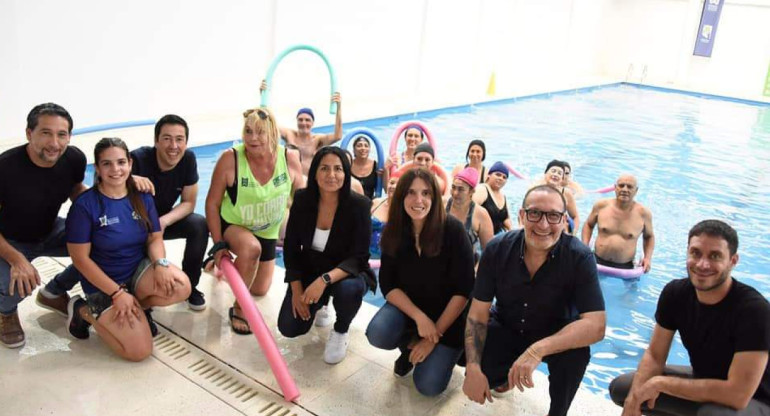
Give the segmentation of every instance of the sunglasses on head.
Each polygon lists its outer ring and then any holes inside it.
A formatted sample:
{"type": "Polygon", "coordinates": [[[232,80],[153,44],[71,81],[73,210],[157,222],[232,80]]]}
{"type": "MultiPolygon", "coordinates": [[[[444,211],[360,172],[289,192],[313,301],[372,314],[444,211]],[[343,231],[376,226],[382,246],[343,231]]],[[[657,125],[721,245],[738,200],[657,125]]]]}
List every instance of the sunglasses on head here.
{"type": "Polygon", "coordinates": [[[260,108],[255,108],[257,109],[251,109],[247,110],[243,113],[244,117],[245,119],[253,113],[256,112],[258,116],[261,120],[265,120],[269,117],[266,111],[260,108]]]}

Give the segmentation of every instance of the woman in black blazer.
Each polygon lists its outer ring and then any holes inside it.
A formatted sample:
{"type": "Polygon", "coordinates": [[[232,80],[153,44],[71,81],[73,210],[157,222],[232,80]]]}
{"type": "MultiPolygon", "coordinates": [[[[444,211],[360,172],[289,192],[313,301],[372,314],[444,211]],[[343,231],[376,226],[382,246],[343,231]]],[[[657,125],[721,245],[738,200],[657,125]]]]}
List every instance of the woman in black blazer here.
{"type": "Polygon", "coordinates": [[[371,202],[366,197],[350,192],[351,171],[349,162],[343,150],[337,147],[326,146],[320,149],[315,155],[310,166],[307,188],[297,191],[291,209],[284,242],[284,255],[286,271],[285,280],[289,285],[278,319],[278,329],[285,337],[295,337],[307,333],[311,327],[316,313],[332,296],[337,318],[326,345],[324,359],[328,364],[336,364],[344,359],[349,342],[348,329],[360,306],[367,287],[373,289],[375,284],[372,273],[368,265],[371,228],[370,210],[371,202]]]}

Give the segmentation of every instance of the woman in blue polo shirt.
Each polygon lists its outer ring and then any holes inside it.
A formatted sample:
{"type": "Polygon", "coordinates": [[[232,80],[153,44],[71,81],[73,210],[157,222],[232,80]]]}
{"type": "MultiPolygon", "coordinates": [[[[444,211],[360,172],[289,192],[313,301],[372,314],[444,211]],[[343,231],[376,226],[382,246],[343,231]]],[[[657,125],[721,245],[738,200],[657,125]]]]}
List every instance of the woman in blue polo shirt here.
{"type": "Polygon", "coordinates": [[[188,277],[177,267],[169,264],[165,257],[165,250],[156,209],[151,195],[138,192],[131,176],[131,161],[126,144],[119,138],[104,138],[97,143],[94,150],[95,168],[95,185],[76,200],[71,208],[66,221],[67,247],[74,265],[82,275],[81,282],[87,299],[76,296],[71,299],[68,308],[68,331],[76,338],[85,339],[89,337],[88,327],[92,325],[103,340],[120,356],[130,361],[141,361],[152,352],[152,337],[150,325],[141,310],[156,306],[164,306],[183,301],[189,296],[191,289],[188,277]]]}

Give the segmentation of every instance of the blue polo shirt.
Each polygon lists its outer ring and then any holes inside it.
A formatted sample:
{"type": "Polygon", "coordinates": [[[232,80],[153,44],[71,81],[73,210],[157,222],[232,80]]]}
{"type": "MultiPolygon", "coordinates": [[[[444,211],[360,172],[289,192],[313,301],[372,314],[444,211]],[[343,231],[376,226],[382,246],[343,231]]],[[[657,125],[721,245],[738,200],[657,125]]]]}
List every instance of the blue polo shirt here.
{"type": "Polygon", "coordinates": [[[524,261],[525,244],[523,230],[514,230],[498,236],[488,244],[481,257],[474,289],[474,298],[484,302],[491,302],[496,298],[495,319],[515,333],[533,342],[553,334],[577,319],[579,314],[606,310],[599,282],[595,260],[591,250],[579,240],[564,233],[550,252],[544,264],[531,277],[524,261]]]}
{"type": "MultiPolygon", "coordinates": [[[[114,281],[119,284],[128,283],[139,264],[147,255],[146,246],[149,232],[139,216],[134,210],[128,197],[113,199],[102,194],[94,187],[79,196],[71,207],[66,220],[66,230],[67,242],[79,244],[91,243],[90,258],[114,281]]],[[[161,231],[158,216],[151,194],[139,193],[150,220],[152,232],[161,231]]],[[[90,294],[100,291],[83,277],[81,281],[85,293],[90,294]]]]}

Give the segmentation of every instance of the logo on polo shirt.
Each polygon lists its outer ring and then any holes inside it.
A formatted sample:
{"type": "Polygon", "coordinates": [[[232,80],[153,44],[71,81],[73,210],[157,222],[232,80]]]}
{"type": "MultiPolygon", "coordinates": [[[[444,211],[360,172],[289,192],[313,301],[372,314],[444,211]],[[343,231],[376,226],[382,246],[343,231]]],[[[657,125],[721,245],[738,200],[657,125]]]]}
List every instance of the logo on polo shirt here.
{"type": "Polygon", "coordinates": [[[110,225],[117,224],[120,222],[119,218],[117,217],[108,218],[106,214],[103,216],[98,218],[100,223],[100,227],[105,227],[110,225]]]}
{"type": "Polygon", "coordinates": [[[287,182],[288,178],[287,179],[287,174],[284,172],[279,175],[275,178],[273,179],[273,183],[274,187],[277,187],[287,182]]]}

